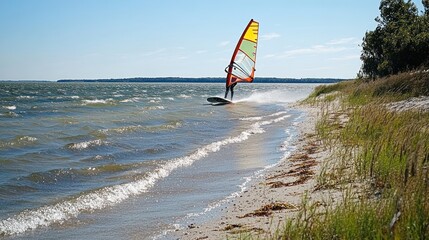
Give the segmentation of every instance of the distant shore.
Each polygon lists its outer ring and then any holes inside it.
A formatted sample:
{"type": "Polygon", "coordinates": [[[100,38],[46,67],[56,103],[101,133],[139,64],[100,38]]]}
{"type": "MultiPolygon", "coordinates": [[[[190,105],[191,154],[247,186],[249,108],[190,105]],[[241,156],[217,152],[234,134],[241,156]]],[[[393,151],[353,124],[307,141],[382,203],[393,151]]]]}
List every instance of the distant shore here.
{"type": "MultiPolygon", "coordinates": [[[[190,83],[224,83],[226,78],[220,77],[209,77],[195,78],[173,77],[138,77],[136,78],[107,79],[64,79],[56,81],[58,82],[135,82],[140,83],[138,82],[158,83],[167,82],[190,83]]],[[[332,83],[341,82],[347,79],[333,78],[287,78],[265,77],[256,77],[253,83],[332,83]]]]}

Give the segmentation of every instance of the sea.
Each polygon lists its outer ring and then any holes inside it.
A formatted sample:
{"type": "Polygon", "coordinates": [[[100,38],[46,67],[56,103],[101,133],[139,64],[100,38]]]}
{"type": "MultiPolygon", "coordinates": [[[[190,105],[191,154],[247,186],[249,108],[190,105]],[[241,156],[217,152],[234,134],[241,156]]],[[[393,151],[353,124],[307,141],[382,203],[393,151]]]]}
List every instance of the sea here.
{"type": "Polygon", "coordinates": [[[0,239],[174,239],[171,234],[192,224],[200,224],[220,215],[225,206],[249,187],[252,182],[262,177],[267,169],[272,168],[292,152],[299,133],[296,124],[306,120],[306,113],[293,108],[291,104],[308,96],[317,84],[258,83],[240,84],[235,87],[234,104],[214,106],[205,101],[209,96],[224,96],[224,83],[129,83],[0,82],[0,239]]]}

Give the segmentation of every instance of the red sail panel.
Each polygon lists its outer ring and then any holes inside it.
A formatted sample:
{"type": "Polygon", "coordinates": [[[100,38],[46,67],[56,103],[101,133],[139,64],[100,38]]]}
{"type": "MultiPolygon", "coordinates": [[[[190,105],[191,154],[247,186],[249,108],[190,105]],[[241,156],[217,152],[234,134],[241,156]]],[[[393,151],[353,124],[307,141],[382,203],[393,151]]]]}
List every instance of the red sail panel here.
{"type": "Polygon", "coordinates": [[[255,67],[259,27],[259,23],[251,19],[241,36],[238,42],[231,59],[230,63],[225,70],[227,72],[226,85],[227,87],[234,83],[241,82],[252,82],[254,78],[255,67]]]}

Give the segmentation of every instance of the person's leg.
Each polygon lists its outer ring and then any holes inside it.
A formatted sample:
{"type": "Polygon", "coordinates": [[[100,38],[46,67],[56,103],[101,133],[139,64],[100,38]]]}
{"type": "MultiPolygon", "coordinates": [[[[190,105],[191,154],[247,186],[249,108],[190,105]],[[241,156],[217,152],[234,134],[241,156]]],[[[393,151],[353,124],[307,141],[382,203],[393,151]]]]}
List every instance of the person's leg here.
{"type": "Polygon", "coordinates": [[[226,89],[224,98],[226,99],[228,94],[228,86],[226,89]]]}
{"type": "Polygon", "coordinates": [[[232,101],[234,93],[234,90],[233,89],[235,88],[231,87],[231,101],[232,101]]]}

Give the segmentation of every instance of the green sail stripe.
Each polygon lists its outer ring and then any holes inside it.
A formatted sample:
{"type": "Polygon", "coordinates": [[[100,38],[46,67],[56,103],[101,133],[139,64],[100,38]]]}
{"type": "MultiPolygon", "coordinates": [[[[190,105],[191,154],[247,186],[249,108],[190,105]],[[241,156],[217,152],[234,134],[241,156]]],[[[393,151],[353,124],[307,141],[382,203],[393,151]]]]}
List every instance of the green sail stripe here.
{"type": "Polygon", "coordinates": [[[256,55],[256,43],[249,41],[245,39],[244,38],[241,44],[240,49],[243,52],[250,58],[254,61],[255,61],[256,55]]]}

